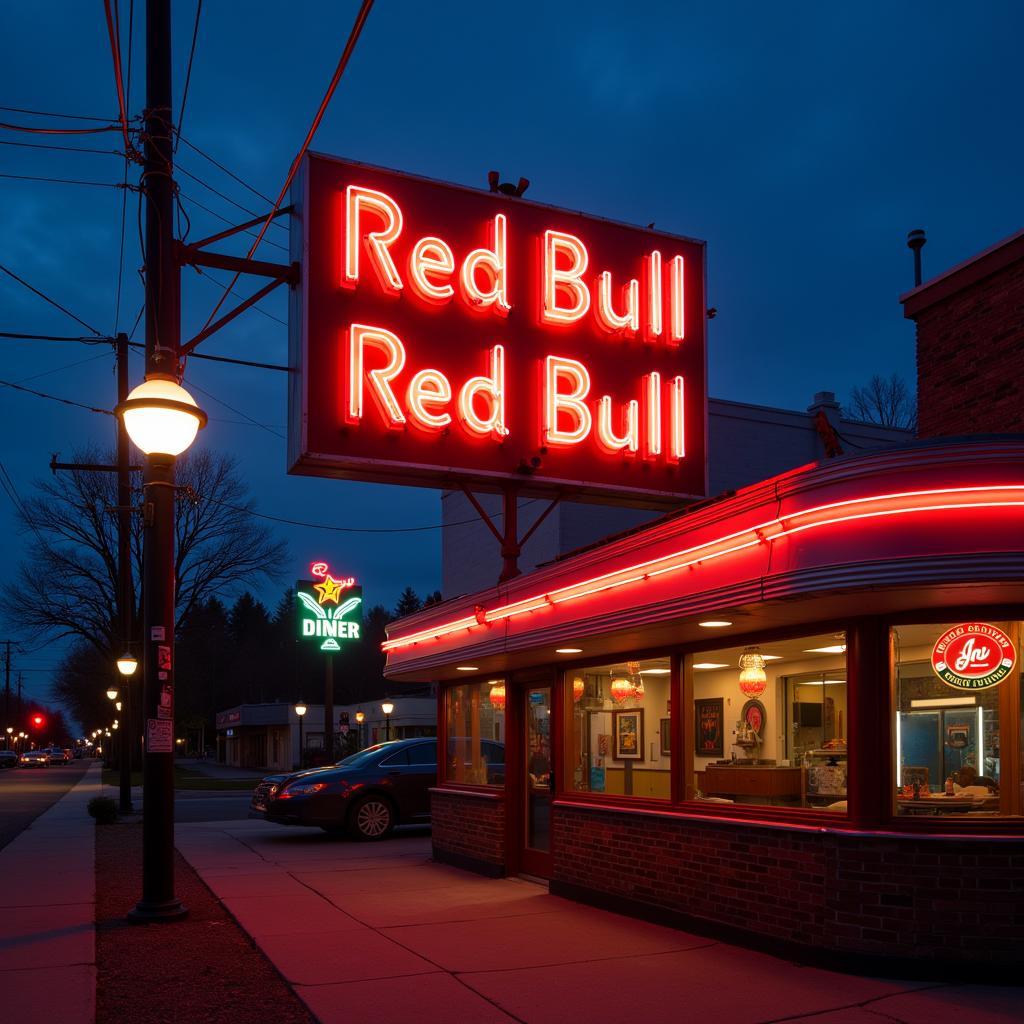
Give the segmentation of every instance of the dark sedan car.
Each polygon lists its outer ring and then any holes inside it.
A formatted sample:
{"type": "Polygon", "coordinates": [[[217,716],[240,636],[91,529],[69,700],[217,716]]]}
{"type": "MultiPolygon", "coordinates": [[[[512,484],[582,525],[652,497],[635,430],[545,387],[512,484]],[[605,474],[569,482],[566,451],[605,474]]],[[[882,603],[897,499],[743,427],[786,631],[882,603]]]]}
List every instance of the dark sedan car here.
{"type": "Polygon", "coordinates": [[[384,837],[398,824],[428,823],[430,814],[430,790],[437,782],[437,744],[435,739],[421,738],[395,741],[374,745],[334,765],[295,773],[269,776],[263,779],[254,792],[251,807],[252,814],[280,824],[319,827],[330,834],[348,833],[358,840],[376,840],[384,837]]]}

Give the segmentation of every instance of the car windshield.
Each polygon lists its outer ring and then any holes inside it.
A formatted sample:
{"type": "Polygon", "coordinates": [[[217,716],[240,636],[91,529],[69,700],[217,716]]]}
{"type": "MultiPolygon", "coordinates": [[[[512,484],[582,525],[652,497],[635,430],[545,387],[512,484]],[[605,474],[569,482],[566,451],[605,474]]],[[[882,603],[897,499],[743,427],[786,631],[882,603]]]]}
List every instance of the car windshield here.
{"type": "Polygon", "coordinates": [[[374,761],[381,752],[387,749],[395,746],[397,741],[390,741],[392,742],[376,744],[363,750],[349,756],[336,764],[337,767],[360,767],[367,763],[374,761]]]}

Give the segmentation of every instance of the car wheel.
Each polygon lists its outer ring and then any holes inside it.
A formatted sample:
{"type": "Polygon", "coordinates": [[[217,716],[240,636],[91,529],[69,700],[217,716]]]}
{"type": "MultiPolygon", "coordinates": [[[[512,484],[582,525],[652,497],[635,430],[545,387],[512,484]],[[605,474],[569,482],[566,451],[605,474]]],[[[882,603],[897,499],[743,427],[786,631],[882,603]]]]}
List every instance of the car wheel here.
{"type": "Polygon", "coordinates": [[[353,838],[362,841],[373,841],[381,839],[390,833],[394,826],[394,814],[391,804],[383,797],[371,795],[360,799],[352,809],[349,819],[349,830],[353,838]]]}

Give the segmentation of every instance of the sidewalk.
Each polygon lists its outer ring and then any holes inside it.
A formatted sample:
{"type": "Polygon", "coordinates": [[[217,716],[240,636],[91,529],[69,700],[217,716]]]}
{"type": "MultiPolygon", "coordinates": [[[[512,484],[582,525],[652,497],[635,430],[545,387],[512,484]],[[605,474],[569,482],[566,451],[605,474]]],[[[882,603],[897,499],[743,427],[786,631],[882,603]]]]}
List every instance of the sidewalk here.
{"type": "Polygon", "coordinates": [[[977,987],[861,978],[802,966],[683,932],[593,909],[549,895],[544,887],[518,879],[487,879],[431,862],[429,836],[397,837],[378,844],[341,843],[314,832],[247,821],[180,825],[176,831],[179,850],[323,1024],[372,1020],[376,1024],[488,1024],[500,1022],[551,1024],[590,1020],[611,1024],[688,1019],[727,1024],[812,1020],[820,1024],[925,1024],[956,1019],[978,1024],[1021,1022],[1024,993],[1020,988],[977,987]]]}
{"type": "Polygon", "coordinates": [[[62,1024],[91,1024],[94,1018],[96,977],[94,913],[95,893],[94,823],[85,810],[86,802],[100,792],[100,765],[94,763],[75,787],[0,852],[0,981],[4,1019],[23,1022],[58,1021],[62,1024]]]}

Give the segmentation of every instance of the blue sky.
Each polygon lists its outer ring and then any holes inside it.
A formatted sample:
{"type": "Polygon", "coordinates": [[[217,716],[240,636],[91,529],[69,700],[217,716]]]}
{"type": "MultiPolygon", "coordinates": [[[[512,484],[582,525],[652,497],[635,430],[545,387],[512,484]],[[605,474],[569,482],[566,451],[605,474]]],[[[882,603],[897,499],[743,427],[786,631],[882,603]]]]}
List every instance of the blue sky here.
{"type": "MultiPolygon", "coordinates": [[[[1015,3],[646,3],[432,4],[379,0],[313,146],[322,151],[484,188],[488,169],[532,180],[528,198],[707,239],[709,302],[720,312],[709,328],[709,389],[715,397],[803,409],[817,390],[835,390],[841,399],[875,372],[914,376],[913,332],[896,299],[912,282],[906,231],[926,227],[925,276],[940,272],[1021,227],[1019,41],[1024,30],[1024,8],[1015,3]]],[[[275,196],[344,45],[358,3],[206,0],[182,134],[266,194],[275,196]]],[[[200,443],[235,454],[263,513],[348,526],[421,526],[440,520],[437,492],[286,477],[284,375],[192,361],[187,377],[212,420],[200,443]]],[[[0,260],[105,333],[114,330],[123,195],[116,189],[0,179],[0,260]]],[[[55,2],[3,6],[0,96],[11,106],[114,118],[117,100],[101,4],[55,2]]],[[[297,575],[313,556],[328,558],[365,581],[367,600],[391,604],[406,583],[424,592],[439,584],[440,538],[333,535],[286,529],[297,575]]],[[[53,453],[112,436],[110,419],[0,388],[3,463],[24,495],[53,453]]],[[[0,350],[1,378],[95,405],[113,405],[113,361],[105,349],[8,342],[0,350]]],[[[287,358],[285,299],[277,294],[203,346],[209,352],[278,363],[287,358]]],[[[118,156],[1,146],[0,172],[119,182],[124,169],[118,156]]],[[[77,334],[78,326],[7,278],[0,278],[0,330],[77,334]]],[[[129,195],[119,327],[129,329],[141,304],[135,195],[129,195]]],[[[224,226],[194,201],[233,220],[246,216],[182,173],[180,183],[195,238],[224,226]]],[[[244,206],[261,211],[261,201],[182,144],[180,165],[244,206]]],[[[184,273],[184,333],[201,325],[221,293],[188,269],[184,273]]],[[[178,0],[174,25],[176,113],[196,4],[178,0]]],[[[2,498],[0,576],[8,576],[20,555],[9,502],[2,498]]],[[[0,140],[117,148],[117,135],[39,138],[0,130],[0,140]]],[[[137,0],[131,114],[143,105],[142,2],[137,0]]],[[[49,651],[24,660],[41,691],[49,651]]],[[[5,111],[1,120],[24,124],[62,124],[5,111]]],[[[260,595],[273,603],[287,579],[260,595]]],[[[120,1],[126,47],[129,0],[120,1]]],[[[263,258],[284,256],[265,244],[263,258]]]]}

